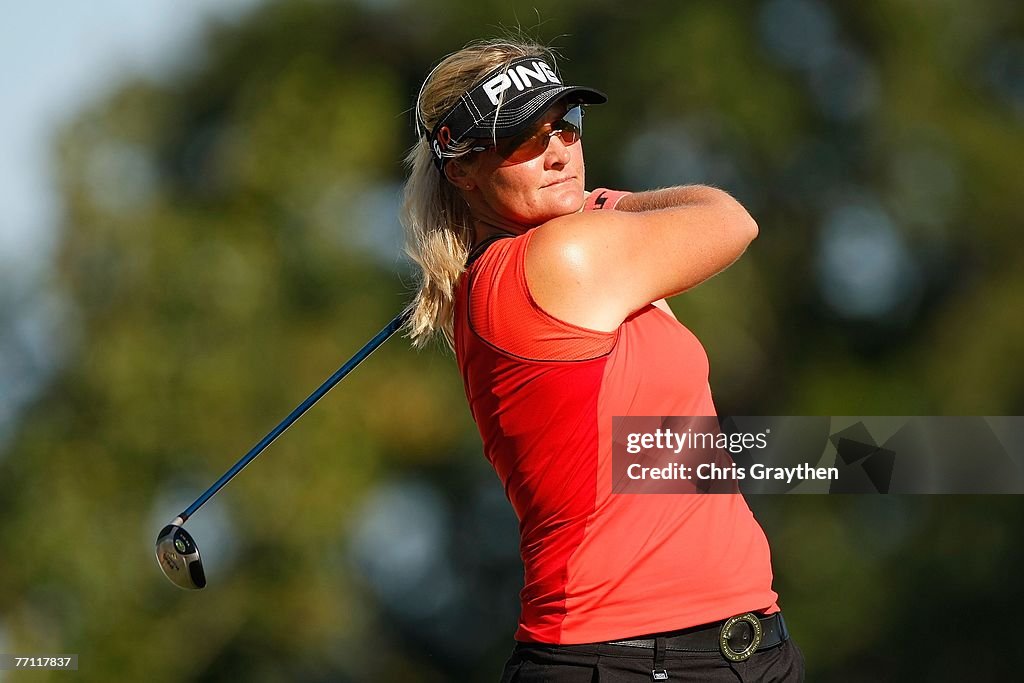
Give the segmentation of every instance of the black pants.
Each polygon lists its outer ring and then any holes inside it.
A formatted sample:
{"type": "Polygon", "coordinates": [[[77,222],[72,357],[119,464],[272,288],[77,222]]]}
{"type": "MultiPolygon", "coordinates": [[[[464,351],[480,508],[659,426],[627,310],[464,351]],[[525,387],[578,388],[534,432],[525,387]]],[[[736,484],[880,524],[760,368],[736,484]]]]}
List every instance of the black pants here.
{"type": "MultiPolygon", "coordinates": [[[[518,643],[506,665],[500,683],[608,683],[652,681],[653,649],[597,644],[559,646],[518,643]]],[[[693,653],[669,651],[665,653],[664,668],[669,674],[668,683],[717,681],[733,683],[745,681],[798,683],[804,681],[804,659],[799,649],[790,639],[775,647],[759,651],[745,661],[736,663],[729,661],[719,653],[693,653]]]]}

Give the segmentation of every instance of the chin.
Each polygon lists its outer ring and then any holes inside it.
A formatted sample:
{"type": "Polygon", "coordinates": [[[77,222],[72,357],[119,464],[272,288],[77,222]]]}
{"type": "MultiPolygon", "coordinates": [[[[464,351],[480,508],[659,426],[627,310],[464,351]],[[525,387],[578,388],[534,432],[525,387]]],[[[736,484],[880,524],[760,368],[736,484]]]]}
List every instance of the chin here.
{"type": "Polygon", "coordinates": [[[551,215],[548,219],[575,213],[584,205],[584,194],[581,186],[578,182],[572,181],[561,185],[545,189],[551,192],[551,196],[547,198],[546,204],[551,215]]]}

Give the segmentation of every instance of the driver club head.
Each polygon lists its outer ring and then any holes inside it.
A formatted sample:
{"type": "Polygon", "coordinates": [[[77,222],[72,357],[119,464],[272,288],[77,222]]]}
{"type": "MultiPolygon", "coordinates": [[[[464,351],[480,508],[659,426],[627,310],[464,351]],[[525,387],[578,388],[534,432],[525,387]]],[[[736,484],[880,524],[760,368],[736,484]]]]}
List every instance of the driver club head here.
{"type": "Polygon", "coordinates": [[[158,563],[165,576],[177,586],[184,589],[197,590],[206,587],[206,579],[198,547],[189,533],[177,523],[179,518],[161,530],[157,538],[155,552],[158,563]]]}

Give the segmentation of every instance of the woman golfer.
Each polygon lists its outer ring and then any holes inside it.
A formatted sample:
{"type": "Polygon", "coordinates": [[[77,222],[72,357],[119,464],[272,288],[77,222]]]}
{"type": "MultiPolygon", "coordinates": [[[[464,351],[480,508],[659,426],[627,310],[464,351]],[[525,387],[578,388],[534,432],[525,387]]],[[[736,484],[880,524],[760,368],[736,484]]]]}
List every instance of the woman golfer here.
{"type": "Polygon", "coordinates": [[[490,460],[520,521],[521,553],[525,576],[516,644],[502,681],[794,681],[803,679],[802,656],[790,639],[777,606],[766,537],[741,495],[624,495],[611,492],[612,416],[715,416],[705,351],[696,337],[677,321],[663,299],[697,285],[733,263],[757,234],[757,226],[740,204],[720,190],[696,185],[629,194],[605,190],[586,192],[582,134],[583,105],[604,103],[607,98],[597,90],[564,84],[550,52],[528,43],[490,41],[474,44],[445,58],[422,83],[415,110],[420,139],[410,153],[403,216],[411,254],[421,272],[408,330],[416,343],[440,332],[454,348],[471,410],[490,460]]]}

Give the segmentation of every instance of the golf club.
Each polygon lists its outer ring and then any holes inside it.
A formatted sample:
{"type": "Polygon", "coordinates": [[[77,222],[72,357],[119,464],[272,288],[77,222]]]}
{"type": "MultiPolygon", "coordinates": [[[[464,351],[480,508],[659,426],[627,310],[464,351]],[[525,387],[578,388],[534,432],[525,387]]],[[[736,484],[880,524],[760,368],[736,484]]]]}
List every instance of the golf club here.
{"type": "Polygon", "coordinates": [[[321,385],[218,480],[169,524],[160,531],[157,538],[155,552],[158,563],[165,576],[178,587],[192,590],[204,588],[207,582],[198,547],[193,538],[182,526],[203,505],[295,422],[301,416],[361,362],[396,332],[405,322],[410,312],[406,310],[396,316],[376,335],[321,385]]]}

